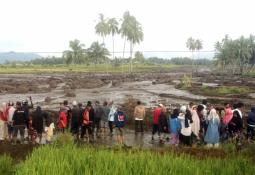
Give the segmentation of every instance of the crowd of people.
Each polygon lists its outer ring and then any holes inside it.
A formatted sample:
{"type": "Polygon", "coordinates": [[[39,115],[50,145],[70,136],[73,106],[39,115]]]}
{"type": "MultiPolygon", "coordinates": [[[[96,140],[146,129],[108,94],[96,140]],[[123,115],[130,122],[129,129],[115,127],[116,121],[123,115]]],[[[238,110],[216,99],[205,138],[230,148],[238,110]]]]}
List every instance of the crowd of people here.
{"type": "Polygon", "coordinates": [[[171,139],[170,143],[176,146],[180,144],[184,145],[189,146],[200,144],[205,144],[209,147],[218,147],[220,142],[221,141],[225,141],[229,139],[233,139],[234,141],[239,142],[241,138],[246,135],[248,140],[254,140],[255,128],[255,108],[253,107],[251,108],[251,112],[248,114],[246,122],[243,112],[243,103],[235,103],[232,108],[229,103],[226,103],[223,111],[219,110],[216,110],[212,104],[207,104],[207,100],[203,100],[201,104],[195,106],[192,102],[187,106],[182,106],[179,108],[175,108],[171,113],[167,115],[165,107],[161,104],[157,105],[159,106],[153,110],[153,119],[152,140],[154,140],[154,135],[158,132],[159,139],[162,144],[165,140],[165,134],[170,133],[171,135],[170,139],[171,139]],[[246,134],[244,128],[248,128],[246,134]],[[244,126],[244,123],[247,123],[247,126],[244,126]]]}
{"type": "MultiPolygon", "coordinates": [[[[43,111],[39,105],[35,110],[31,111],[33,107],[32,99],[30,97],[30,101],[16,102],[16,105],[12,102],[2,104],[0,108],[0,141],[7,139],[16,145],[18,133],[20,142],[24,142],[25,130],[27,133],[27,138],[31,143],[42,142],[42,133],[46,132],[46,143],[50,143],[55,129],[61,132],[71,132],[75,139],[86,141],[94,141],[95,137],[100,138],[107,135],[112,136],[116,133],[118,144],[124,144],[124,128],[126,124],[128,116],[116,105],[112,102],[104,101],[102,106],[98,100],[93,103],[89,101],[84,105],[75,101],[70,106],[67,100],[60,104],[57,122],[54,123],[52,119],[47,112],[43,111]]],[[[180,144],[190,146],[200,144],[205,144],[209,147],[218,147],[220,142],[232,138],[239,136],[244,134],[244,128],[247,128],[246,136],[250,139],[254,140],[255,130],[255,107],[253,107],[247,117],[247,122],[244,121],[244,115],[242,111],[243,103],[234,104],[232,108],[227,102],[225,105],[224,112],[215,109],[213,105],[209,104],[204,99],[201,104],[196,105],[191,102],[188,106],[183,106],[177,107],[171,110],[167,109],[163,104],[160,104],[151,111],[152,125],[152,142],[155,142],[155,134],[157,134],[160,143],[164,143],[168,141],[170,134],[170,144],[177,146],[180,144]],[[243,127],[245,122],[247,126],[243,127]]],[[[148,112],[142,102],[138,101],[134,109],[133,114],[129,120],[134,120],[135,128],[135,134],[144,133],[144,121],[148,112]]]]}

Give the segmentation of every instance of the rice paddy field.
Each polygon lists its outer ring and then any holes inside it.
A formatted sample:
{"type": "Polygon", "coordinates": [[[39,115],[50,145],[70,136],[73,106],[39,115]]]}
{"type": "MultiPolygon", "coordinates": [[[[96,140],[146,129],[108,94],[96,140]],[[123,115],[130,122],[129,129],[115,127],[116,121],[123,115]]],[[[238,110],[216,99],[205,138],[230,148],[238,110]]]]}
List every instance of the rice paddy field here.
{"type": "MultiPolygon", "coordinates": [[[[226,156],[206,157],[207,156],[198,157],[183,153],[168,150],[145,150],[132,148],[114,147],[115,148],[84,146],[78,146],[71,144],[56,144],[52,145],[42,146],[34,150],[31,154],[27,156],[26,160],[14,165],[12,159],[8,156],[0,156],[0,174],[3,175],[55,175],[99,175],[103,174],[108,175],[116,175],[120,174],[125,175],[152,175],[156,174],[163,175],[182,175],[186,174],[199,175],[253,175],[255,170],[254,162],[250,159],[241,155],[230,154],[226,156]]],[[[211,149],[207,149],[208,152],[216,150],[211,149]]]]}

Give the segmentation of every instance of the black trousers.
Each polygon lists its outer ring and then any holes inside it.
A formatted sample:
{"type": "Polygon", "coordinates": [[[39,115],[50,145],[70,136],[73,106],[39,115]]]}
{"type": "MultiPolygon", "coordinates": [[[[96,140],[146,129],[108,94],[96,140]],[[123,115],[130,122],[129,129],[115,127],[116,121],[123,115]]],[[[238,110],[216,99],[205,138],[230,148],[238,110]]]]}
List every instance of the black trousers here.
{"type": "Polygon", "coordinates": [[[153,124],[152,133],[153,136],[157,131],[159,136],[160,135],[159,126],[158,124],[153,124]]]}
{"type": "Polygon", "coordinates": [[[92,124],[87,124],[89,125],[82,125],[81,130],[81,138],[84,138],[84,136],[87,132],[89,135],[92,135],[93,131],[92,124]]]}
{"type": "Polygon", "coordinates": [[[144,131],[143,128],[143,120],[135,120],[135,132],[143,132],[144,131]]]}
{"type": "Polygon", "coordinates": [[[113,133],[113,121],[109,121],[108,123],[109,125],[110,133],[113,133]]]}

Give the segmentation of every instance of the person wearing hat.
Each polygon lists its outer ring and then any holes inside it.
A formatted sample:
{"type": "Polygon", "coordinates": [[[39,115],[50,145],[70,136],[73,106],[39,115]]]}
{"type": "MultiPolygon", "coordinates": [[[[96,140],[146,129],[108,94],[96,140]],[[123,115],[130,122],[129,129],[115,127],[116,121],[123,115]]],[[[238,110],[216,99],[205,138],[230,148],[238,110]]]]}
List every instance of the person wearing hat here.
{"type": "Polygon", "coordinates": [[[77,141],[79,138],[79,131],[80,125],[82,121],[82,111],[79,107],[77,101],[73,101],[72,105],[73,107],[71,111],[71,132],[73,136],[76,136],[77,141]]]}

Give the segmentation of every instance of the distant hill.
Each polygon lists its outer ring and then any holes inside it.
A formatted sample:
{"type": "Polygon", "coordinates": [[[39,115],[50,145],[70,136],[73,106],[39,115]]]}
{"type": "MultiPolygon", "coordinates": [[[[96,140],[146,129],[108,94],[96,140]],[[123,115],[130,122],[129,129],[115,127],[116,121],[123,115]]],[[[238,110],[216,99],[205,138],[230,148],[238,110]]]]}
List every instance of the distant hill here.
{"type": "Polygon", "coordinates": [[[5,63],[7,61],[11,62],[14,61],[29,61],[37,58],[41,58],[43,57],[37,54],[31,53],[22,53],[18,52],[20,53],[14,52],[2,52],[4,53],[0,53],[0,64],[5,63]]]}

